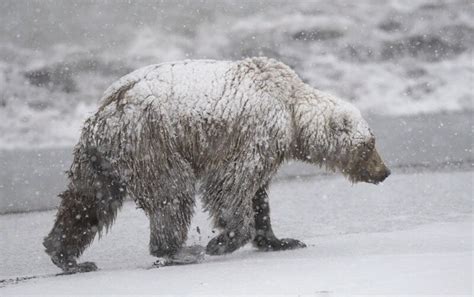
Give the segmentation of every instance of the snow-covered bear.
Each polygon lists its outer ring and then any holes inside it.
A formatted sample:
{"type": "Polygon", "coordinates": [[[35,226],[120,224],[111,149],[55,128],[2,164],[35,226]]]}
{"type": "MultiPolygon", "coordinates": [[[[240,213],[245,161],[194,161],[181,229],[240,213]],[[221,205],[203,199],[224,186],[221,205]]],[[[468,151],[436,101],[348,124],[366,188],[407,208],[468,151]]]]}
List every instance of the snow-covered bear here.
{"type": "Polygon", "coordinates": [[[281,250],[305,247],[303,243],[294,239],[278,239],[273,233],[270,220],[267,191],[271,178],[285,160],[296,159],[342,172],[351,182],[382,182],[390,173],[375,149],[375,138],[359,111],[349,103],[315,89],[304,83],[287,65],[272,59],[260,57],[236,61],[195,60],[160,64],[142,68],[121,78],[105,92],[97,112],[86,121],[79,141],[74,150],[74,161],[68,173],[70,184],[60,196],[61,202],[53,229],[43,242],[55,265],[68,272],[96,270],[95,264],[90,262],[77,264],[76,260],[99,232],[111,226],[127,194],[143,209],[150,221],[150,253],[170,262],[182,251],[195,205],[196,186],[199,181],[203,202],[220,234],[209,242],[205,251],[212,256],[234,251],[250,241],[258,248],[264,250],[281,250]]]}

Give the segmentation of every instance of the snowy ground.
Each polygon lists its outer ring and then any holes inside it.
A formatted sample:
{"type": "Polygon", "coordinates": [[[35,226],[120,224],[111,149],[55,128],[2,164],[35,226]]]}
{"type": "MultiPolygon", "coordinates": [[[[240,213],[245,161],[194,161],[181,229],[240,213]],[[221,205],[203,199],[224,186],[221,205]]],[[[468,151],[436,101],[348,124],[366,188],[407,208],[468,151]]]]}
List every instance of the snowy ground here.
{"type": "MultiPolygon", "coordinates": [[[[402,295],[461,295],[472,296],[473,234],[472,198],[473,176],[472,171],[452,172],[429,172],[407,173],[395,172],[384,184],[377,186],[365,184],[351,185],[340,177],[314,177],[281,180],[273,184],[271,191],[272,216],[276,233],[281,236],[301,239],[308,244],[308,248],[294,251],[266,253],[255,251],[249,245],[229,256],[207,257],[202,264],[148,270],[154,259],[147,253],[148,225],[145,216],[130,202],[126,204],[110,233],[92,245],[81,260],[95,261],[102,270],[93,273],[33,279],[17,283],[2,284],[0,296],[29,294],[70,296],[74,294],[177,294],[184,295],[205,294],[229,295],[242,294],[307,294],[313,296],[343,296],[355,294],[402,295]]],[[[41,239],[52,225],[54,211],[0,215],[0,260],[0,278],[13,279],[20,276],[43,275],[59,272],[42,251],[41,239]]],[[[189,243],[205,244],[213,234],[205,214],[198,212],[191,228],[189,243]],[[201,231],[199,235],[195,229],[198,225],[201,231]]]]}

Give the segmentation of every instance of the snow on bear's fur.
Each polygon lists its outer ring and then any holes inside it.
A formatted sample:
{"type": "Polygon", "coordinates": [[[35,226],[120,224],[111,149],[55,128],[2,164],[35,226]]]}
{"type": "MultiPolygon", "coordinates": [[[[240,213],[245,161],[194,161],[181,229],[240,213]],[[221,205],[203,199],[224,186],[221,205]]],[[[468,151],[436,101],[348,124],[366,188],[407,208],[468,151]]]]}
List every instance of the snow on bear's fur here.
{"type": "Polygon", "coordinates": [[[157,257],[172,257],[178,253],[186,239],[188,227],[192,216],[197,182],[199,182],[205,207],[222,233],[210,242],[207,248],[208,254],[220,254],[233,251],[250,240],[261,249],[282,249],[305,246],[297,240],[278,240],[271,231],[266,189],[272,177],[286,159],[298,159],[341,172],[354,182],[362,181],[376,183],[386,178],[389,172],[375,149],[375,138],[359,111],[349,103],[317,90],[306,84],[287,66],[273,59],[252,58],[239,61],[194,60],[153,65],[142,68],[125,76],[112,85],[104,94],[97,113],[86,121],[80,140],[74,151],[74,161],[69,172],[70,185],[61,195],[62,201],[53,230],[45,240],[45,247],[56,265],[67,271],[86,271],[96,269],[93,263],[76,264],[76,259],[92,241],[96,233],[111,225],[126,194],[133,198],[150,219],[150,252],[157,257]]]}

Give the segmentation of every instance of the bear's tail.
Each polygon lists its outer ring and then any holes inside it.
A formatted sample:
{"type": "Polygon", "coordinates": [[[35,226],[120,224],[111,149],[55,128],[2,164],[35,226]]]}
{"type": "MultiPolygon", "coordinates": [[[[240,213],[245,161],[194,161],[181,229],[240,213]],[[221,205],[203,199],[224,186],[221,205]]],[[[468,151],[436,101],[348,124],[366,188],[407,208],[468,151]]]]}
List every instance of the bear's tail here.
{"type": "Polygon", "coordinates": [[[80,146],[75,149],[74,156],[74,161],[69,174],[70,183],[67,190],[60,194],[61,201],[53,228],[43,243],[54,264],[66,271],[72,271],[81,265],[76,263],[76,258],[80,256],[87,246],[91,244],[97,233],[101,234],[103,228],[107,230],[113,223],[126,195],[125,185],[114,171],[110,162],[95,148],[86,148],[80,146]]]}

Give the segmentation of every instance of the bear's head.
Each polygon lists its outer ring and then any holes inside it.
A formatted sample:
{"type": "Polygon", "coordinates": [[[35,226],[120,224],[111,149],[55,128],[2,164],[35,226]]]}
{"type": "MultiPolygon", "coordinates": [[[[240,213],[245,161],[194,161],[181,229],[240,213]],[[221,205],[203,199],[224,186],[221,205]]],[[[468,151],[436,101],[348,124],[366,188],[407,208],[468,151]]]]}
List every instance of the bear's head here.
{"type": "Polygon", "coordinates": [[[338,169],[353,182],[366,182],[376,184],[383,181],[390,175],[390,171],[384,163],[375,146],[375,137],[364,119],[358,109],[346,102],[340,102],[332,111],[329,116],[326,129],[330,132],[329,141],[334,150],[327,159],[330,165],[338,169]]]}
{"type": "Polygon", "coordinates": [[[358,109],[349,103],[327,94],[314,90],[309,98],[297,105],[297,122],[299,127],[296,154],[300,159],[321,165],[333,170],[340,170],[351,182],[366,182],[376,184],[383,181],[390,175],[390,171],[384,163],[375,147],[375,137],[358,109]]]}

